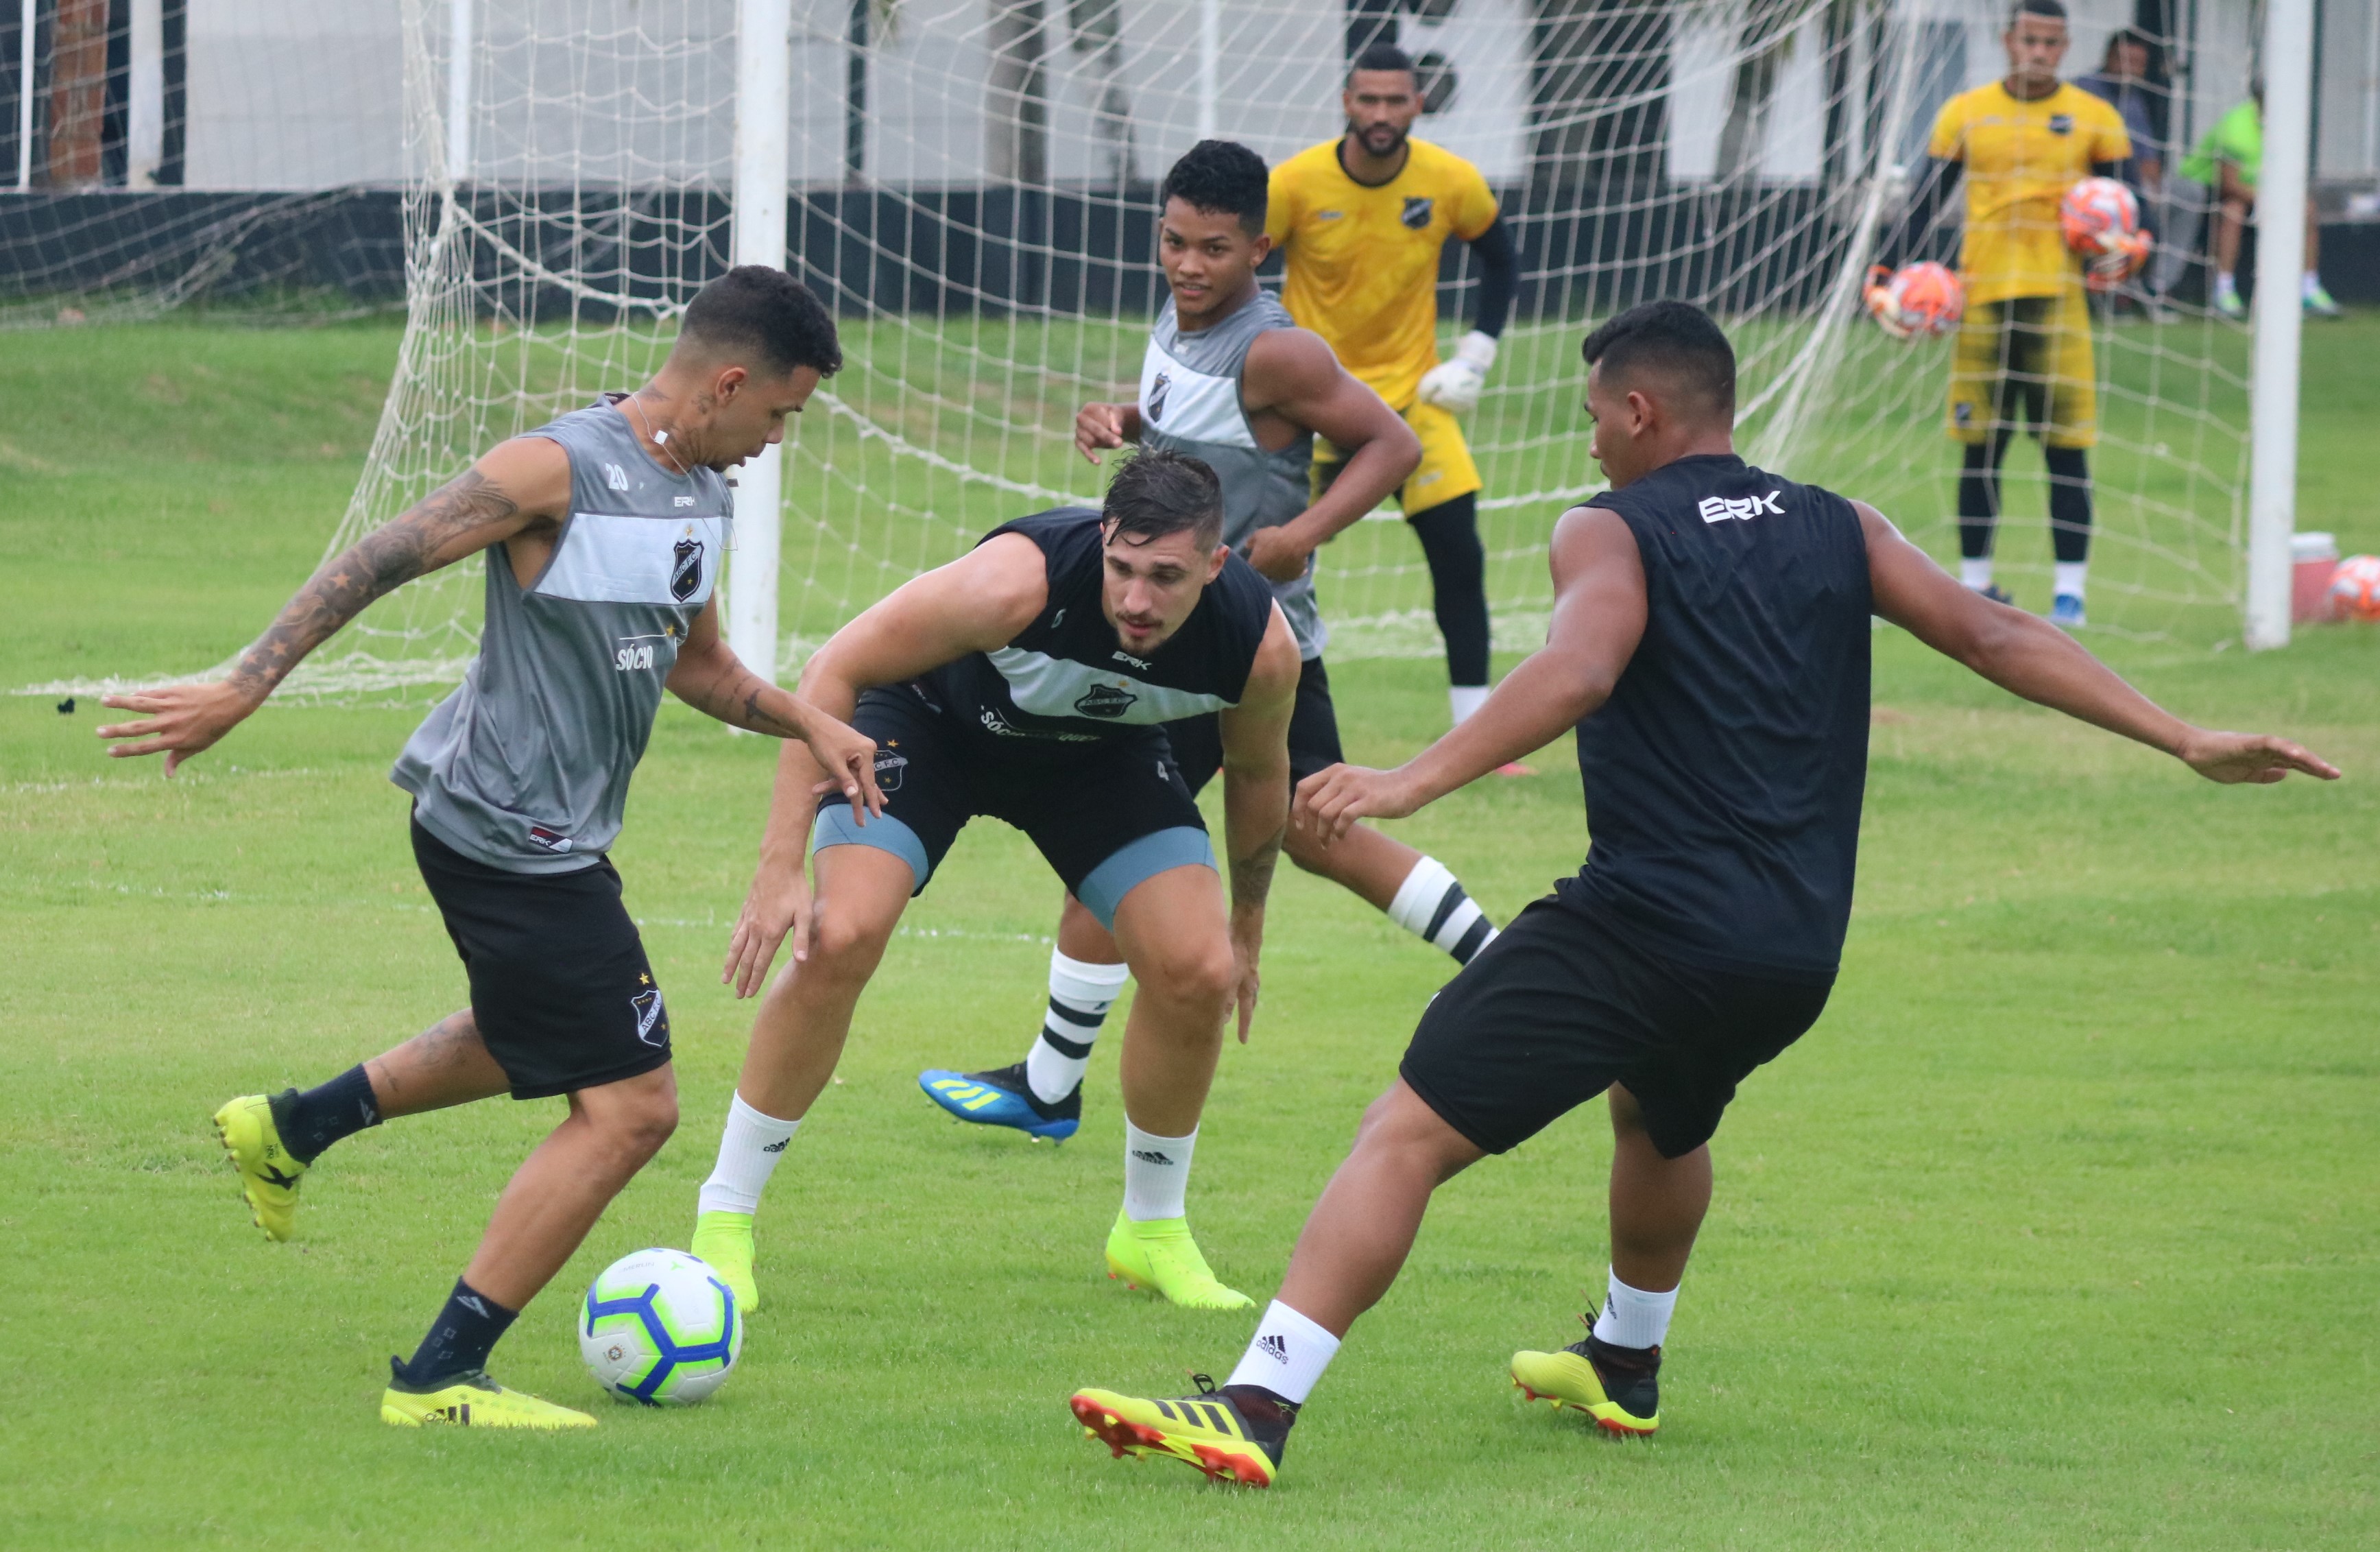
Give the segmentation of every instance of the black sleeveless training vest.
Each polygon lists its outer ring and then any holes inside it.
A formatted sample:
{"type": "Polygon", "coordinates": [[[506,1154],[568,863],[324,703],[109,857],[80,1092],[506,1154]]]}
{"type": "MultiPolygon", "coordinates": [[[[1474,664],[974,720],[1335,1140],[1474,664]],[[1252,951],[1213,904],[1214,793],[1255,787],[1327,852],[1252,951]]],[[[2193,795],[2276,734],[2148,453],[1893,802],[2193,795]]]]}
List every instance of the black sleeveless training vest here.
{"type": "Polygon", "coordinates": [[[986,731],[1002,737],[1075,742],[1104,739],[1238,704],[1273,614],[1273,595],[1263,577],[1234,553],[1179,630],[1146,660],[1128,655],[1102,609],[1103,549],[1099,511],[1068,507],[1016,519],[991,531],[980,543],[1012,532],[1028,537],[1044,552],[1049,597],[1038,617],[1005,646],[991,653],[974,653],[933,671],[918,682],[931,702],[986,731]]]}
{"type": "Polygon", "coordinates": [[[1644,637],[1607,703],[1577,725],[1577,747],[1592,844],[1583,870],[1559,886],[1561,898],[1654,952],[1690,964],[1783,979],[1826,981],[1838,970],[1852,895],[1870,717],[1871,593],[1864,537],[1852,506],[1838,495],[1767,473],[1729,454],[1683,458],[1587,504],[1617,512],[1632,530],[1643,560],[1648,607],[1644,637]]]}

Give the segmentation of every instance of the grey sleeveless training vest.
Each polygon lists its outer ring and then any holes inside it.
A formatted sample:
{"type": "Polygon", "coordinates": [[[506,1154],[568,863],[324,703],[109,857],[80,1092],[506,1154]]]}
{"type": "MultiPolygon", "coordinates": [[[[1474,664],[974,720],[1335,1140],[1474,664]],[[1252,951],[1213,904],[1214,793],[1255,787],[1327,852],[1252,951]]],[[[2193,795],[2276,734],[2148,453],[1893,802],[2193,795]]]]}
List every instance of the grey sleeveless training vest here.
{"type": "Polygon", "coordinates": [[[704,467],[683,476],[654,461],[610,397],[528,434],[559,444],[570,458],[571,508],[542,572],[526,589],[517,582],[505,544],[489,548],[483,636],[462,684],[432,711],[400,754],[391,779],[415,796],[418,821],[449,847],[491,866],[519,874],[559,874],[595,865],[618,835],[629,778],[646,746],[665,682],[689,628],[710,599],[729,533],[733,496],[722,474],[704,467]]]}
{"type": "MultiPolygon", "coordinates": [[[[1236,550],[1258,529],[1280,526],[1307,508],[1313,437],[1304,431],[1281,451],[1268,452],[1257,442],[1241,399],[1241,380],[1247,352],[1260,333],[1297,326],[1275,296],[1259,289],[1251,299],[1207,330],[1185,334],[1177,327],[1175,303],[1167,298],[1144,356],[1138,403],[1142,422],[1141,444],[1199,458],[1212,467],[1222,483],[1226,543],[1236,550]]],[[[1305,660],[1320,656],[1329,637],[1315,593],[1312,556],[1303,575],[1293,581],[1270,583],[1305,660]]]]}

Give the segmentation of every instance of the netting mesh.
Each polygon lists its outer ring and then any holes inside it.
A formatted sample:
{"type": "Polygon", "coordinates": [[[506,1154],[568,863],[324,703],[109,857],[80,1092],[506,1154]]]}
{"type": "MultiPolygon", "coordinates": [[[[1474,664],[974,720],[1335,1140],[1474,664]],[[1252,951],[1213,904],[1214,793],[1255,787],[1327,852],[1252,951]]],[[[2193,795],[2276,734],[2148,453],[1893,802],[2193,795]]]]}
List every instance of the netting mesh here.
{"type": "MultiPolygon", "coordinates": [[[[1465,427],[1486,484],[1479,501],[1498,647],[1534,647],[1547,619],[1544,539],[1561,509],[1599,487],[1585,448],[1579,337],[1590,323],[1641,299],[1688,297],[1722,315],[1741,352],[1742,444],[1755,459],[1872,501],[1947,558],[1958,454],[1942,429],[1950,341],[1890,339],[1864,315],[1859,288],[1944,96],[1998,75],[2001,0],[1485,0],[1345,6],[1308,0],[795,0],[789,262],[843,316],[848,367],[812,402],[785,457],[780,632],[788,666],[867,604],[1012,516],[1058,501],[1097,501],[1099,476],[1071,449],[1072,416],[1086,398],[1128,397],[1161,290],[1152,262],[1156,178],[1203,130],[1245,140],[1273,160],[1334,136],[1350,18],[1397,18],[1438,104],[1415,130],[1482,165],[1523,254],[1521,294],[1485,399],[1465,427]]],[[[657,6],[622,0],[405,0],[402,47],[407,333],[378,439],[332,550],[457,472],[480,448],[652,371],[687,297],[727,263],[735,122],[734,0],[657,6]]],[[[2195,307],[2164,319],[2101,304],[2091,324],[2101,411],[2093,625],[2208,641],[2236,629],[2247,419],[2245,331],[2195,307]]],[[[472,648],[480,579],[472,566],[404,589],[291,683],[340,693],[452,679],[472,648]]],[[[1319,584],[1336,657],[1439,653],[1421,547],[1388,509],[1325,550],[1319,584]]],[[[2046,606],[2049,554],[2041,456],[2022,442],[2009,455],[1999,571],[2025,604],[2046,606]]],[[[1468,326],[1475,273],[1454,242],[1439,285],[1441,337],[1468,326]]],[[[2075,71],[2130,6],[2078,5],[2075,71]]]]}

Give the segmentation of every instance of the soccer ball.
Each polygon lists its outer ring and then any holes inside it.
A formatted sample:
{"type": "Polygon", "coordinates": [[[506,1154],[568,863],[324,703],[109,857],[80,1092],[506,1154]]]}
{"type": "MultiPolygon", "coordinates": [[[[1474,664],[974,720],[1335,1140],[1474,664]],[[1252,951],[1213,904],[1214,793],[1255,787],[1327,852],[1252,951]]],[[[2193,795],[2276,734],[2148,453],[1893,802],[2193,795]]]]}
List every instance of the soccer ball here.
{"type": "Polygon", "coordinates": [[[1954,330],[1963,315],[1964,287],[1957,274],[1939,263],[1919,262],[1893,273],[1879,264],[1871,273],[1865,294],[1866,306],[1880,326],[1897,338],[1929,337],[1954,330]]]}
{"type": "Polygon", "coordinates": [[[615,1262],[594,1279],[582,1301],[578,1330],[582,1355],[595,1381],[616,1399],[649,1405],[690,1405],[707,1399],[723,1384],[740,1351],[742,1326],[735,1297],[706,1263],[683,1251],[648,1248],[615,1262]]]}
{"type": "Polygon", "coordinates": [[[2362,555],[2347,557],[2338,565],[2330,585],[2329,593],[2336,617],[2368,622],[2380,621],[2380,556],[2362,555]]]}
{"type": "Polygon", "coordinates": [[[2059,224],[2068,249],[2085,257],[2095,258],[2128,250],[2139,231],[2139,210],[2131,189],[2117,179],[2096,176],[2077,181],[2066,193],[2059,206],[2059,224]]]}

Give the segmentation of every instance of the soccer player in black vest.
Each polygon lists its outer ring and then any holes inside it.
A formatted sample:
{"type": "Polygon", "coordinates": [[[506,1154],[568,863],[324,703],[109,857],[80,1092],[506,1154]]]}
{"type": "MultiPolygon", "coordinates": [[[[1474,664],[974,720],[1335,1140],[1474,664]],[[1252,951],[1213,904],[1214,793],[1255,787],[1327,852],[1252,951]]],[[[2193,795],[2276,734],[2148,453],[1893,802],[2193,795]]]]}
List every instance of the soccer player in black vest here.
{"type": "Polygon", "coordinates": [[[1160,1401],[1088,1389],[1071,1398],[1075,1417],[1118,1453],[1172,1455],[1221,1479],[1269,1485],[1294,1417],[1353,1323],[1397,1277],[1434,1188],[1487,1155],[1503,1152],[1607,1090],[1613,1130],[1609,1298],[1585,1338],[1560,1351],[1515,1353],[1512,1378],[1529,1396],[1579,1408],[1613,1433],[1651,1434],[1658,1425],[1657,1377],[1671,1307],[1712,1188],[1708,1141],[1740,1082],[1812,1026],[1832,987],[1850,911],[1869,727],[1870,615],[1880,616],[2011,692],[2173,754],[2213,781],[2274,783],[2292,770],[2333,779],[2335,768],[2285,739],[2196,728],[2154,706],[2055,626],[1962,588],[1871,507],[1750,467],[1733,453],[1734,355],[1722,331],[1696,307],[1663,300],[1623,312],[1586,337],[1591,448],[1611,488],[1559,520],[1549,548],[1556,598],[1548,645],[1507,676],[1480,713],[1393,772],[1336,766],[1300,784],[1293,822],[1329,837],[1362,817],[1402,817],[1575,727],[1593,843],[1582,871],[1529,909],[1428,1005],[1392,1086],[1366,1111],[1354,1146],[1309,1216],[1279,1293],[1226,1386],[1198,1397],[1160,1401]]]}
{"type": "Polygon", "coordinates": [[[1110,1274],[1184,1306],[1240,1309],[1252,1302],[1214,1277],[1185,1222],[1186,1179],[1227,1017],[1235,1007],[1243,1041],[1255,1006],[1265,904],[1292,797],[1286,736],[1301,675],[1297,642],[1265,579],[1223,544],[1223,491],[1208,464],[1177,453],[1149,449],[1120,466],[1100,511],[1064,507],[1002,524],[967,556],[908,582],[838,631],[805,666],[799,693],[805,704],[839,707],[856,730],[874,738],[885,812],[862,826],[821,802],[821,773],[815,759],[783,760],[759,865],[732,943],[728,972],[743,996],[758,990],[780,942],[792,935],[795,963],[771,986],[755,1025],[713,1173],[702,1189],[693,1248],[754,1309],[752,1223],[761,1191],[838,1060],[855,1008],[904,911],[970,818],[989,814],[1022,829],[1119,947],[1138,985],[1120,1058],[1126,1139],[1123,1204],[1105,1247],[1110,1274]],[[1173,756],[1163,725],[1210,713],[1218,719],[1231,882],[1228,905],[1204,822],[1173,756]],[[816,908],[802,874],[816,812],[816,908]]]}

